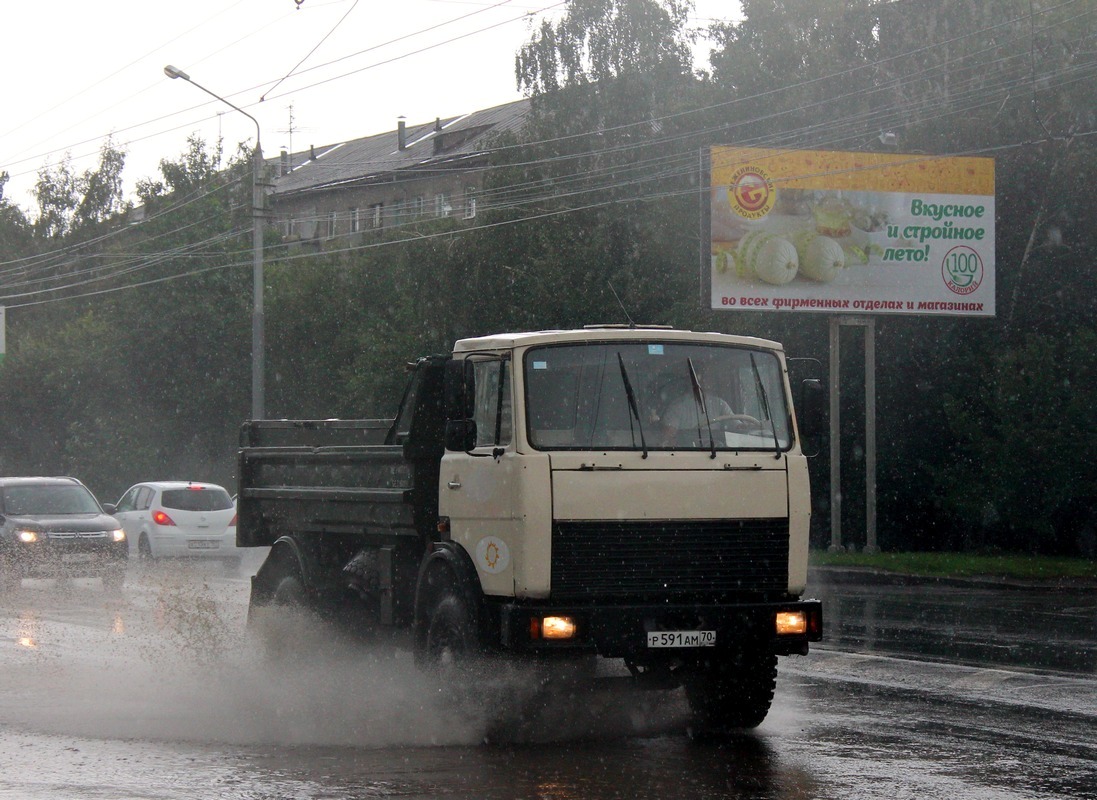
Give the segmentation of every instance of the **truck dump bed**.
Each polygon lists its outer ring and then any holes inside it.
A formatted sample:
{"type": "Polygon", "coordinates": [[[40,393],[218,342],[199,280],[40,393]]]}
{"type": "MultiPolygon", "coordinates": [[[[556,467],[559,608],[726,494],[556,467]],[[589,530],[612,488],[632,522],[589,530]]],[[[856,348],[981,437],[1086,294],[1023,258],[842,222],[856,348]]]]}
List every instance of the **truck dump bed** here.
{"type": "Polygon", "coordinates": [[[411,495],[415,488],[413,464],[405,459],[402,445],[384,444],[394,421],[390,420],[281,420],[277,421],[250,421],[242,430],[240,448],[237,540],[239,546],[266,546],[287,534],[370,534],[389,541],[416,534],[411,495]]]}

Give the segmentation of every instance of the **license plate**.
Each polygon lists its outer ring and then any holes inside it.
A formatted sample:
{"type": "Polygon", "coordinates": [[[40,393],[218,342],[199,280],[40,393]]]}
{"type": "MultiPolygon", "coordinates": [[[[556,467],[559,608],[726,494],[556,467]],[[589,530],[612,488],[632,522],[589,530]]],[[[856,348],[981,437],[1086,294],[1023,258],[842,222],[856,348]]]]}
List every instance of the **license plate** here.
{"type": "Polygon", "coordinates": [[[220,542],[209,540],[190,540],[188,543],[188,549],[201,549],[205,550],[212,549],[218,549],[220,542]]]}
{"type": "Polygon", "coordinates": [[[65,564],[80,564],[89,563],[93,561],[95,557],[94,554],[88,553],[70,553],[61,555],[61,562],[65,564]]]}
{"type": "Polygon", "coordinates": [[[710,647],[716,644],[716,631],[692,631],[661,631],[647,632],[647,644],[649,648],[674,648],[697,647],[710,647]]]}

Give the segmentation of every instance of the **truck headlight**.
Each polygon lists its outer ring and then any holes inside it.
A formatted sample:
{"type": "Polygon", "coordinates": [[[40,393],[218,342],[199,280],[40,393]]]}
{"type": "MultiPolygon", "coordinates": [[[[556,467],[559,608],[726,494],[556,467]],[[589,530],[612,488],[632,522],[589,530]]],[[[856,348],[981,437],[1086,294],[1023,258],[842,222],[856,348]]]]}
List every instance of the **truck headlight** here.
{"type": "Polygon", "coordinates": [[[121,542],[126,539],[126,535],[124,529],[116,529],[111,532],[112,538],[114,542],[121,542]]]}
{"type": "Polygon", "coordinates": [[[567,616],[547,616],[542,618],[541,623],[541,631],[543,639],[561,640],[575,638],[577,631],[577,627],[574,619],[567,616]]]}
{"type": "Polygon", "coordinates": [[[31,530],[18,530],[17,533],[18,540],[24,543],[33,543],[39,541],[39,535],[37,531],[31,530]]]}
{"type": "Polygon", "coordinates": [[[805,613],[801,611],[781,611],[776,614],[776,619],[775,623],[777,635],[802,635],[807,633],[807,617],[805,613]]]}
{"type": "Polygon", "coordinates": [[[548,615],[550,616],[531,616],[529,620],[529,634],[531,639],[558,640],[574,639],[577,635],[578,630],[575,618],[568,616],[548,615]]]}

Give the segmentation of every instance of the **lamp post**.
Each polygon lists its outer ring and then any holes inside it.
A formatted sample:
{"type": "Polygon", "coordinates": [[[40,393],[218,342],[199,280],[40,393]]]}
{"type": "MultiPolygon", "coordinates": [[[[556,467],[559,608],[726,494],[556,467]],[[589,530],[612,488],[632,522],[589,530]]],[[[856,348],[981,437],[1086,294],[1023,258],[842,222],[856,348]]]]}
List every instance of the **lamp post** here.
{"type": "Polygon", "coordinates": [[[252,115],[196,82],[185,72],[171,65],[166,65],[163,72],[171,79],[181,78],[251,119],[256,126],[256,145],[254,150],[252,188],[253,256],[252,366],[252,420],[265,418],[264,379],[264,297],[263,236],[262,154],[259,123],[252,115]]]}

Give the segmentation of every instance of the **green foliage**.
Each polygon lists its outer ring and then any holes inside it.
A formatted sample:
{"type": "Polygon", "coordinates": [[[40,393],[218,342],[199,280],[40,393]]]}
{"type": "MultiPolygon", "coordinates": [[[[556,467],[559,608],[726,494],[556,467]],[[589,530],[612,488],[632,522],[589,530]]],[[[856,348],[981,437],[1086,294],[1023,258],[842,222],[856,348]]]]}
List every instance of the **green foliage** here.
{"type": "Polygon", "coordinates": [[[978,377],[975,387],[961,396],[947,394],[944,407],[949,426],[959,444],[956,457],[938,468],[945,506],[970,524],[968,545],[1043,553],[1072,552],[1079,544],[1068,539],[1072,531],[1056,529],[1057,516],[1078,498],[1097,497],[1097,466],[1088,458],[1063,457],[1077,450],[1079,441],[1091,441],[1097,425],[1097,372],[1093,360],[1097,339],[1094,330],[1082,330],[1062,339],[1033,334],[1019,347],[1000,352],[978,377]]]}
{"type": "Polygon", "coordinates": [[[33,191],[39,207],[34,229],[38,237],[56,242],[70,234],[78,238],[89,238],[95,228],[124,210],[121,174],[124,166],[125,154],[108,139],[101,148],[99,165],[78,175],[73,171],[70,158],[66,156],[56,167],[45,166],[40,171],[33,191]]]}
{"type": "Polygon", "coordinates": [[[4,188],[10,176],[6,171],[0,171],[0,255],[0,270],[6,272],[11,264],[18,259],[30,254],[32,234],[29,222],[21,209],[4,197],[4,188]]]}
{"type": "Polygon", "coordinates": [[[546,20],[516,56],[516,76],[519,88],[535,95],[550,93],[563,88],[610,81],[632,75],[664,76],[689,71],[691,54],[684,36],[687,15],[692,9],[692,2],[679,0],[578,0],[569,4],[568,12],[554,25],[546,20]]]}

